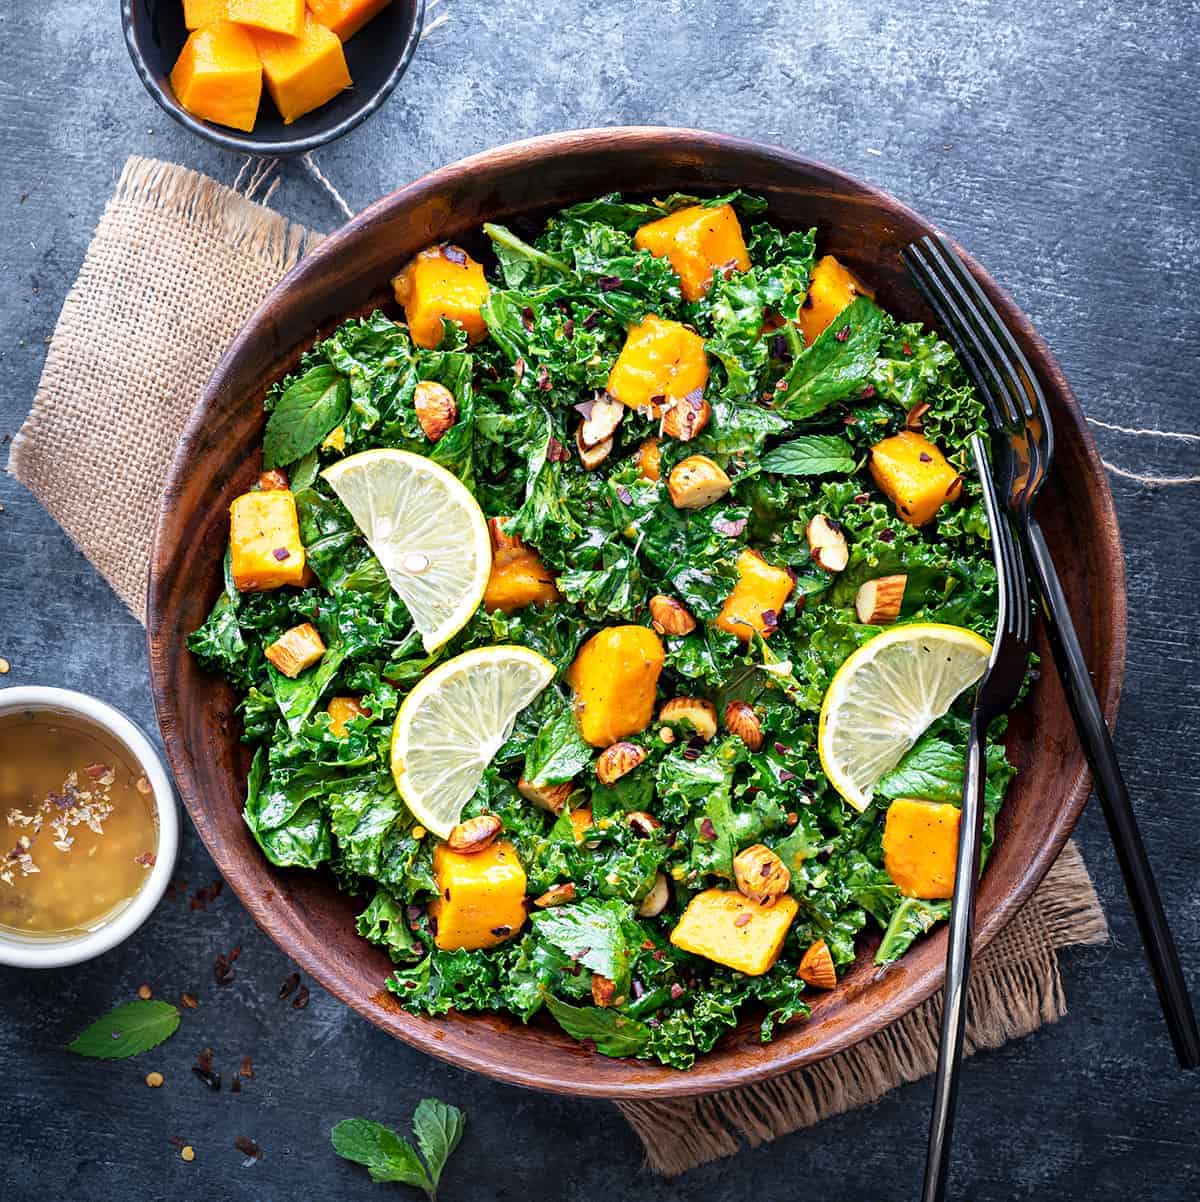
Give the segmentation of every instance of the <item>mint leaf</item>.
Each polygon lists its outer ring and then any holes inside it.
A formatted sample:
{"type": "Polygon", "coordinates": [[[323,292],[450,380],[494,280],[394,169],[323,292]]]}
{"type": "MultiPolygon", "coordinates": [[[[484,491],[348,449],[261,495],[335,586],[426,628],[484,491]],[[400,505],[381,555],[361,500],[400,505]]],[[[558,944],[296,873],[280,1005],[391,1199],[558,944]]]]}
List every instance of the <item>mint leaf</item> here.
{"type": "Polygon", "coordinates": [[[440,1182],[442,1170],[461,1139],[465,1126],[465,1116],[461,1110],[435,1099],[424,1099],[417,1106],[413,1120],[413,1130],[435,1189],[440,1182]]]}
{"type": "Polygon", "coordinates": [[[775,447],[763,456],[760,467],[765,472],[789,476],[811,476],[829,474],[851,474],[855,469],[856,463],[852,446],[844,439],[835,435],[806,435],[775,447]]]}
{"type": "Polygon", "coordinates": [[[101,1059],[119,1059],[132,1056],[156,1046],[172,1035],[178,1027],[181,1015],[173,1005],[159,1000],[138,1000],[119,1006],[110,1013],[92,1023],[68,1046],[68,1050],[85,1057],[101,1059]]]}
{"type": "Polygon", "coordinates": [[[628,906],[614,899],[602,901],[592,898],[584,898],[574,904],[545,910],[531,916],[530,921],[537,934],[569,957],[613,981],[619,994],[627,990],[630,972],[630,953],[623,927],[632,914],[628,906]]]}
{"type": "Polygon", "coordinates": [[[285,466],[301,458],[317,447],[345,416],[350,403],[350,386],[347,378],[330,365],[320,365],[312,368],[289,386],[279,398],[267,421],[263,445],[263,466],[270,468],[285,466]]]}
{"type": "Polygon", "coordinates": [[[538,786],[566,783],[590,766],[593,760],[593,750],[584,742],[579,734],[571,702],[554,690],[549,690],[542,706],[542,723],[538,734],[526,750],[523,774],[526,779],[538,786]]]}
{"type": "Polygon", "coordinates": [[[400,1182],[423,1190],[432,1200],[435,1196],[436,1186],[411,1145],[390,1128],[378,1123],[363,1119],[347,1119],[336,1124],[331,1131],[331,1141],[337,1154],[343,1158],[367,1167],[372,1180],[378,1182],[400,1182]]]}
{"type": "Polygon", "coordinates": [[[785,378],[787,387],[776,407],[776,412],[793,420],[812,418],[833,403],[860,393],[874,369],[882,337],[884,312],[867,297],[859,297],[846,307],[796,360],[785,378]]]}
{"type": "Polygon", "coordinates": [[[641,1021],[627,1017],[614,1010],[587,1006],[578,1007],[562,1002],[552,995],[547,995],[546,1004],[551,1013],[567,1033],[577,1040],[591,1040],[600,1053],[611,1056],[636,1055],[644,1049],[650,1038],[649,1028],[641,1021]]]}

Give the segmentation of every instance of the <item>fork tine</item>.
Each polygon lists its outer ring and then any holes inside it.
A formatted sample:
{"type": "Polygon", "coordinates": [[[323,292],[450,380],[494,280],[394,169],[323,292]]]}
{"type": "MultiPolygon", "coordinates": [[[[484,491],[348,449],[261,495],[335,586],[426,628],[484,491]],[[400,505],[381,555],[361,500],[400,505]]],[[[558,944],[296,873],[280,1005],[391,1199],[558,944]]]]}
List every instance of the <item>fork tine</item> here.
{"type": "Polygon", "coordinates": [[[977,307],[1003,345],[1020,378],[1025,399],[1024,416],[1031,418],[1038,414],[1049,425],[1048,409],[1040,383],[1022,350],[975,278],[945,236],[939,233],[935,238],[942,251],[942,258],[974,299],[977,307]]]}
{"type": "Polygon", "coordinates": [[[993,553],[998,579],[998,611],[996,627],[997,633],[990,659],[994,664],[998,653],[1002,634],[1007,628],[1010,600],[1009,591],[1006,582],[1009,570],[1002,532],[1005,522],[993,478],[983,438],[978,434],[972,437],[971,445],[977,472],[980,480],[988,523],[993,535],[993,553]]]}
{"type": "Polygon", "coordinates": [[[951,298],[935,272],[931,268],[917,242],[902,248],[901,257],[922,295],[934,312],[940,324],[956,344],[960,359],[984,401],[994,424],[1003,427],[1006,423],[993,383],[984,369],[986,359],[980,356],[975,341],[967,336],[951,298]]]}
{"type": "Polygon", "coordinates": [[[979,349],[977,353],[988,365],[997,380],[1004,403],[1008,425],[1017,424],[1026,405],[1019,375],[991,328],[981,314],[971,294],[967,291],[944,252],[941,245],[928,236],[920,240],[927,252],[931,266],[939,275],[973,340],[979,349]]]}

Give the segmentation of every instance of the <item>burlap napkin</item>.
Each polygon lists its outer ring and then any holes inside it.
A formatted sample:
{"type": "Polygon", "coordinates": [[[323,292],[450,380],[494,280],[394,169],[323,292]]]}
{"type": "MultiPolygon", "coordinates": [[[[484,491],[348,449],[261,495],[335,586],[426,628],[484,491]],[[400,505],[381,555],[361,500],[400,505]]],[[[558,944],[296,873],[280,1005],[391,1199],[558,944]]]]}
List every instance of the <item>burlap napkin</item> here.
{"type": "MultiPolygon", "coordinates": [[[[131,157],[99,224],[55,330],[33,409],[13,445],[8,469],[38,497],[139,619],[144,619],[147,566],[160,486],[188,412],[226,345],[265,293],[321,238],[235,191],[179,166],[131,157]]],[[[940,1002],[936,997],[874,1038],[807,1070],[726,1094],[674,1101],[622,1104],[620,1109],[643,1141],[650,1167],[669,1176],[876,1100],[889,1090],[932,1073],[936,1060],[940,1002]]],[[[1069,844],[1032,900],[978,961],[970,985],[969,1050],[994,1047],[1058,1019],[1066,1010],[1056,953],[1064,947],[1105,941],[1105,919],[1081,857],[1069,844]]]]}

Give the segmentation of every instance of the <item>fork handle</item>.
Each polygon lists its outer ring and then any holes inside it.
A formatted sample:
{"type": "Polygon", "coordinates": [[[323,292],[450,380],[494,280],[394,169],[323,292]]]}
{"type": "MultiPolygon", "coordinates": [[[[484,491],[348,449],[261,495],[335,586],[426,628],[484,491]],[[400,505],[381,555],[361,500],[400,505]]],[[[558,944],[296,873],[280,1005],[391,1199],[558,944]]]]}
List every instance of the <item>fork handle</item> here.
{"type": "Polygon", "coordinates": [[[953,899],[950,913],[941,1029],[922,1198],[922,1202],[940,1202],[944,1200],[965,1033],[968,985],[974,932],[976,891],[979,877],[984,816],[984,790],[986,775],[984,748],[987,720],[977,709],[972,715],[967,748],[953,899]]]}
{"type": "Polygon", "coordinates": [[[1040,594],[1043,614],[1054,659],[1093,778],[1093,785],[1102,807],[1179,1064],[1184,1068],[1200,1067],[1200,1034],[1179,958],[1111,738],[1098,701],[1069,608],[1042,531],[1031,514],[1022,525],[1027,554],[1040,594]]]}

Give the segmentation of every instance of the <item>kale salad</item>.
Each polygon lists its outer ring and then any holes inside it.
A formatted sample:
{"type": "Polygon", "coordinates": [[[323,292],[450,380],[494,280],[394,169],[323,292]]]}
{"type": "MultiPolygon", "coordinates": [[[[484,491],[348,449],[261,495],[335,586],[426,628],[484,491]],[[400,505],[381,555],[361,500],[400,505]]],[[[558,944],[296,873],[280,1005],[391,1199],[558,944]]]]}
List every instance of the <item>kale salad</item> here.
{"type": "MultiPolygon", "coordinates": [[[[948,344],[880,308],[867,281],[818,249],[814,231],[777,229],[759,199],[740,193],[639,203],[612,194],[562,210],[537,229],[487,225],[475,236],[423,250],[394,281],[397,306],[343,324],[267,394],[262,478],[233,504],[225,586],[189,649],[239,690],[243,737],[254,749],[243,816],[272,864],[330,871],[362,904],[357,933],[386,949],[396,967],[386,985],[410,1012],[505,1011],[526,1022],[544,1010],[570,1035],[601,1054],[647,1058],[685,1070],[737,1022],[752,1017],[768,1041],[867,947],[886,965],[949,913],[971,685],[984,670],[998,600],[987,523],[967,444],[984,426],[982,409],[948,344]],[[934,650],[950,665],[930,684],[918,653],[934,650]],[[429,486],[421,519],[405,500],[429,486]]],[[[988,751],[985,851],[1013,768],[994,742],[988,751]]]]}

